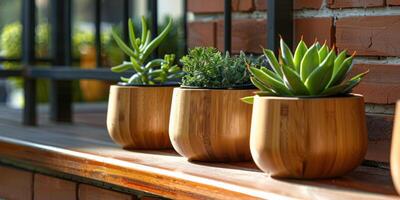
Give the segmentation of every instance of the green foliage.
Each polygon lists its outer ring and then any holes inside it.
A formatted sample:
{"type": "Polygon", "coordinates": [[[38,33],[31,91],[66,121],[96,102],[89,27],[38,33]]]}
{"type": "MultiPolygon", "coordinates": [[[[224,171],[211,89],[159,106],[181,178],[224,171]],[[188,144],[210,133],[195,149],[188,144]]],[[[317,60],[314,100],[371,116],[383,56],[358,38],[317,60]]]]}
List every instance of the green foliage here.
{"type": "Polygon", "coordinates": [[[248,57],[242,52],[237,56],[231,56],[227,53],[224,55],[215,48],[211,47],[197,47],[189,51],[188,55],[182,57],[180,61],[184,65],[182,70],[186,73],[182,79],[182,85],[186,86],[212,88],[228,88],[244,86],[251,84],[250,79],[250,75],[246,69],[246,65],[249,63],[256,65],[256,62],[248,57]]]}
{"type": "Polygon", "coordinates": [[[112,71],[117,72],[123,72],[127,70],[133,70],[134,74],[129,78],[121,77],[121,80],[129,84],[142,84],[147,85],[160,84],[169,80],[179,78],[183,75],[178,65],[174,65],[175,54],[165,55],[163,59],[158,58],[147,62],[148,58],[153,52],[164,40],[172,28],[172,20],[171,17],[167,25],[161,33],[157,37],[152,40],[151,37],[151,31],[148,30],[146,21],[144,17],[142,17],[142,30],[141,37],[136,37],[135,28],[131,18],[129,21],[129,35],[130,43],[129,45],[122,41],[122,40],[114,30],[112,35],[115,41],[122,51],[130,57],[130,61],[126,61],[119,65],[112,68],[112,71]]]}
{"type": "MultiPolygon", "coordinates": [[[[346,76],[352,67],[352,62],[354,55],[346,58],[346,52],[344,51],[337,56],[334,48],[330,49],[326,44],[322,45],[317,42],[310,47],[307,47],[304,41],[300,41],[295,51],[294,56],[283,40],[281,38],[281,55],[279,55],[280,63],[272,51],[267,49],[263,50],[272,70],[265,67],[258,68],[253,66],[249,67],[249,70],[252,75],[251,79],[254,85],[262,91],[257,95],[286,96],[308,96],[315,97],[343,95],[348,93],[360,82],[362,78],[368,71],[346,80],[346,76]]],[[[247,97],[242,100],[251,104],[252,101],[251,97],[247,97]]]]}

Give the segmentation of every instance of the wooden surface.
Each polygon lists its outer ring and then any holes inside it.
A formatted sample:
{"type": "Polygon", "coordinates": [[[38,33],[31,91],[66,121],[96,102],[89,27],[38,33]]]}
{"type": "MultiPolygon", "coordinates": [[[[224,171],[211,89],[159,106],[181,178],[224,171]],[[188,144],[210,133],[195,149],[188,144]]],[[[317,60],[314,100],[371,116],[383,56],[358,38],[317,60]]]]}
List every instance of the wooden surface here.
{"type": "Polygon", "coordinates": [[[366,128],[363,97],[358,96],[330,98],[297,98],[263,97],[256,96],[254,102],[252,121],[250,146],[253,159],[261,169],[272,176],[277,177],[303,178],[307,179],[335,177],[340,176],[354,169],[363,161],[367,148],[368,138],[366,128]]]}
{"type": "Polygon", "coordinates": [[[168,127],[173,87],[144,87],[122,86],[114,85],[110,87],[110,93],[107,116],[107,126],[109,134],[114,141],[126,149],[168,149],[172,148],[168,134],[168,127]]]}
{"type": "Polygon", "coordinates": [[[33,166],[37,169],[54,170],[65,173],[76,175],[125,187],[177,199],[206,199],[210,198],[221,199],[358,199],[398,199],[388,170],[365,167],[359,167],[353,172],[341,178],[307,181],[284,179],[276,179],[269,177],[255,167],[254,163],[235,163],[225,164],[213,163],[189,162],[184,158],[179,156],[173,151],[128,151],[122,149],[111,141],[104,126],[105,120],[100,112],[91,113],[89,109],[83,112],[76,111],[76,123],[72,125],[57,125],[45,123],[46,119],[40,118],[40,127],[36,128],[20,126],[14,111],[1,109],[0,122],[0,162],[16,163],[33,166]],[[100,118],[103,118],[103,126],[98,126],[100,118]],[[86,125],[91,118],[91,123],[96,125],[86,125]]]}
{"type": "Polygon", "coordinates": [[[253,95],[254,90],[221,90],[199,89],[191,89],[175,88],[174,90],[171,111],[169,134],[174,148],[179,154],[186,157],[190,160],[218,162],[216,161],[247,161],[251,159],[249,146],[250,130],[252,106],[244,103],[239,99],[248,96],[253,95]]]}
{"type": "Polygon", "coordinates": [[[400,101],[398,101],[395,116],[395,123],[394,127],[392,140],[391,159],[391,169],[393,180],[398,192],[400,193],[400,101]]]}

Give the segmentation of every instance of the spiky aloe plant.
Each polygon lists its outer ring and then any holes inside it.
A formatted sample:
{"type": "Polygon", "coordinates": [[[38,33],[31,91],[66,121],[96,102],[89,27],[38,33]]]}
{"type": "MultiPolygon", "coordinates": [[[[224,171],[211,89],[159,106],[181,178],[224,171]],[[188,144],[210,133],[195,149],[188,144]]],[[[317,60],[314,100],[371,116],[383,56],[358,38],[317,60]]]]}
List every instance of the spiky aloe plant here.
{"type": "Polygon", "coordinates": [[[115,31],[112,32],[112,35],[117,44],[121,49],[125,53],[130,57],[130,61],[125,61],[120,65],[110,68],[114,72],[123,72],[127,70],[134,70],[134,74],[129,78],[121,77],[121,80],[129,84],[137,84],[150,85],[163,83],[169,80],[179,78],[183,75],[180,68],[176,65],[174,65],[175,55],[173,54],[166,54],[163,59],[157,58],[146,63],[149,57],[152,53],[163,41],[171,30],[172,26],[172,20],[170,17],[168,24],[164,29],[155,39],[151,40],[151,31],[148,30],[146,21],[144,17],[141,18],[142,28],[142,32],[141,37],[136,37],[132,20],[130,19],[128,23],[129,29],[130,46],[124,43],[115,31]]]}
{"type": "MultiPolygon", "coordinates": [[[[251,80],[254,85],[261,90],[257,95],[264,96],[305,96],[312,97],[335,96],[349,93],[361,80],[364,75],[368,73],[368,71],[357,75],[347,80],[346,76],[351,69],[354,55],[347,57],[347,51],[342,51],[337,55],[334,47],[331,49],[325,44],[321,46],[318,42],[314,43],[311,47],[308,47],[303,40],[300,41],[293,55],[290,49],[282,39],[280,41],[280,49],[279,62],[272,50],[264,49],[262,50],[271,67],[272,71],[266,67],[257,68],[253,66],[249,66],[249,70],[252,76],[251,80]]],[[[253,103],[253,97],[245,97],[242,100],[248,103],[253,103]]]]}

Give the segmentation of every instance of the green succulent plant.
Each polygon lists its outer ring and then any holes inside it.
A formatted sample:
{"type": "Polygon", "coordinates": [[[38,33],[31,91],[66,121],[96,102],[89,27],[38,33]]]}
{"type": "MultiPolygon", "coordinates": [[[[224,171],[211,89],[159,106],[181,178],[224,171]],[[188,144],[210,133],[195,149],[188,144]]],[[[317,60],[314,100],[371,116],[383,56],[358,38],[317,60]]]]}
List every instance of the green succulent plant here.
{"type": "Polygon", "coordinates": [[[252,63],[255,65],[256,60],[248,57],[242,52],[237,56],[230,56],[229,53],[223,54],[215,48],[211,47],[199,47],[189,50],[189,53],[180,60],[183,65],[183,70],[185,74],[182,79],[182,86],[213,88],[229,88],[248,85],[251,84],[250,79],[250,75],[246,68],[246,63],[252,63]]]}
{"type": "Polygon", "coordinates": [[[147,60],[152,53],[162,42],[166,37],[172,28],[172,19],[170,18],[168,23],[164,29],[155,39],[151,40],[151,31],[148,30],[146,21],[143,16],[141,21],[142,25],[142,32],[141,37],[136,37],[135,32],[134,25],[131,19],[129,21],[129,32],[130,46],[124,43],[115,31],[113,31],[112,35],[117,44],[121,49],[125,53],[130,57],[130,61],[125,61],[120,65],[110,68],[114,72],[123,72],[127,70],[133,70],[134,74],[129,78],[121,77],[121,80],[129,84],[140,84],[147,85],[160,84],[167,81],[179,78],[183,75],[178,65],[174,65],[175,55],[173,54],[166,54],[163,59],[157,58],[146,63],[147,60]]]}
{"type": "MultiPolygon", "coordinates": [[[[312,46],[308,47],[302,39],[293,54],[282,38],[280,41],[280,49],[279,62],[272,50],[264,49],[262,50],[272,69],[263,66],[259,69],[253,66],[249,66],[249,70],[252,76],[251,80],[254,85],[261,90],[257,95],[264,96],[301,96],[318,97],[343,95],[348,93],[360,82],[362,78],[368,71],[357,75],[347,80],[346,76],[351,69],[354,55],[348,57],[346,51],[342,51],[337,56],[335,47],[331,49],[325,44],[321,45],[316,41],[312,46]]],[[[242,100],[248,103],[253,103],[253,97],[245,97],[242,100]]]]}

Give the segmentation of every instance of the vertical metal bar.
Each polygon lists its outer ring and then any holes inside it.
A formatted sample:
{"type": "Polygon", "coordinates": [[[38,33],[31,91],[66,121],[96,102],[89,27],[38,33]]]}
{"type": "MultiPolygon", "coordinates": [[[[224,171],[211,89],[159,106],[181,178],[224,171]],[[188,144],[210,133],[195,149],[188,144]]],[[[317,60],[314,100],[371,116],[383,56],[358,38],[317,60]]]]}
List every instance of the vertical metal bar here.
{"type": "Polygon", "coordinates": [[[96,55],[96,66],[99,67],[102,65],[101,60],[102,60],[101,57],[101,0],[96,0],[95,3],[95,37],[96,55]]]}
{"type": "Polygon", "coordinates": [[[224,48],[225,52],[231,52],[231,42],[232,38],[231,34],[232,30],[231,31],[232,21],[232,12],[231,14],[232,8],[232,1],[230,0],[224,0],[224,48]]]}
{"type": "Polygon", "coordinates": [[[293,48],[293,0],[266,0],[268,9],[267,32],[267,47],[272,50],[277,54],[279,50],[279,35],[281,35],[289,47],[293,48]]]}
{"type": "MultiPolygon", "coordinates": [[[[35,54],[34,55],[35,45],[35,30],[36,26],[35,19],[36,18],[35,13],[35,0],[24,0],[23,3],[22,19],[23,25],[23,36],[22,41],[23,45],[22,50],[23,48],[22,55],[22,61],[25,67],[29,67],[34,64],[35,54]]],[[[24,78],[24,101],[25,103],[23,113],[23,124],[33,126],[37,124],[36,112],[36,80],[31,78],[24,78]]]]}
{"type": "MultiPolygon", "coordinates": [[[[55,67],[62,66],[68,64],[70,59],[65,57],[70,57],[70,50],[71,46],[70,42],[71,22],[70,16],[71,6],[71,0],[51,0],[50,18],[52,31],[51,44],[52,63],[55,67]]],[[[51,80],[50,91],[50,120],[58,122],[72,122],[72,85],[71,81],[65,81],[51,80]]]]}
{"type": "Polygon", "coordinates": [[[129,44],[129,34],[128,25],[128,21],[130,17],[130,0],[124,0],[123,3],[123,17],[122,21],[123,31],[123,37],[125,42],[129,44]]]}
{"type": "MultiPolygon", "coordinates": [[[[151,10],[151,17],[152,37],[153,39],[157,37],[158,33],[158,0],[151,0],[150,4],[151,10]]],[[[158,48],[154,50],[153,56],[154,58],[158,57],[158,48]]]]}
{"type": "Polygon", "coordinates": [[[188,22],[187,19],[187,0],[183,0],[183,29],[184,45],[184,52],[182,53],[187,54],[188,48],[188,44],[187,46],[188,40],[187,42],[188,37],[187,22],[188,22]]]}

